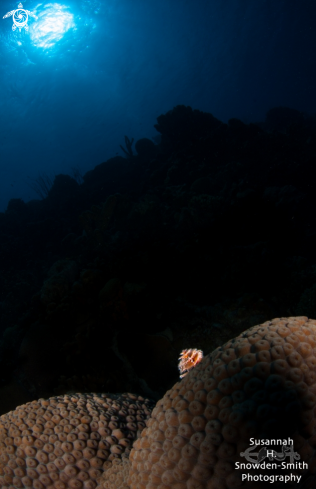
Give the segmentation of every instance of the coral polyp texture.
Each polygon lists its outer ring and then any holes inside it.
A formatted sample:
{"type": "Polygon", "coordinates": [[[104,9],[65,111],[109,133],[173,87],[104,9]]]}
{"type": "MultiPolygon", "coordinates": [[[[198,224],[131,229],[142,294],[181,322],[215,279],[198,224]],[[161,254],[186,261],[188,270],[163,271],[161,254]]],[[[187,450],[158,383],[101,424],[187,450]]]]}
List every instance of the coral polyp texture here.
{"type": "Polygon", "coordinates": [[[201,350],[193,349],[186,349],[181,352],[179,359],[179,363],[178,368],[180,372],[180,378],[182,378],[194,367],[201,361],[203,357],[203,353],[201,350]]]}
{"type": "MultiPolygon", "coordinates": [[[[152,405],[149,400],[129,394],[115,395],[80,394],[55,397],[26,404],[0,418],[0,488],[65,489],[229,489],[245,488],[250,489],[284,486],[304,489],[316,487],[316,321],[304,317],[276,318],[251,328],[204,357],[158,402],[150,415],[152,405]],[[245,455],[251,444],[251,438],[260,443],[268,441],[270,450],[275,450],[279,460],[275,467],[238,469],[235,462],[246,463],[245,455]],[[288,447],[293,444],[295,455],[292,466],[282,466],[280,456],[286,457],[284,447],[277,446],[276,440],[285,441],[288,447]],[[247,479],[241,479],[246,472],[247,479]]],[[[254,452],[249,455],[256,461],[254,452]]]]}
{"type": "MultiPolygon", "coordinates": [[[[255,482],[260,475],[276,476],[295,475],[303,477],[294,481],[295,488],[308,479],[315,488],[316,456],[316,420],[315,416],[316,398],[316,321],[303,317],[275,319],[249,329],[206,356],[158,402],[140,437],[134,443],[129,459],[131,466],[128,482],[131,489],[231,489],[239,487],[256,488],[271,487],[271,481],[255,482]],[[301,466],[272,469],[268,470],[236,469],[235,462],[246,463],[246,459],[240,456],[250,447],[250,437],[259,440],[288,440],[289,436],[294,442],[294,450],[299,454],[301,466]],[[241,476],[245,471],[255,479],[242,481],[241,476]],[[302,462],[306,462],[309,468],[303,467],[302,462]]],[[[284,485],[284,481],[275,479],[275,486],[284,485]]],[[[111,487],[108,480],[102,487],[111,487]]]]}
{"type": "Polygon", "coordinates": [[[111,460],[128,454],[134,440],[143,428],[153,406],[152,402],[140,396],[129,394],[116,395],[112,394],[77,394],[53,397],[46,400],[42,399],[28,403],[0,417],[0,488],[27,488],[42,489],[46,487],[58,489],[79,488],[93,489],[97,487],[97,481],[103,473],[103,464],[109,464],[111,460]]]}

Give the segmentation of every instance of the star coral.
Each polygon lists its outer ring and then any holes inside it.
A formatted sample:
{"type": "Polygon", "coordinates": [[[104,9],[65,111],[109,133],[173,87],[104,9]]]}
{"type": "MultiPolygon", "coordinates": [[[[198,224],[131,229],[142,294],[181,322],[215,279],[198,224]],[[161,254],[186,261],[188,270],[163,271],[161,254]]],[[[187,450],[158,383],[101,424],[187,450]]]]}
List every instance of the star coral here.
{"type": "MultiPolygon", "coordinates": [[[[295,452],[299,455],[300,464],[287,470],[269,469],[259,472],[268,475],[294,475],[302,477],[301,484],[295,483],[295,487],[302,489],[313,488],[316,480],[315,419],[316,394],[316,321],[303,317],[278,318],[250,328],[204,357],[184,378],[173,386],[156,405],[150,417],[150,401],[130,394],[118,395],[85,395],[63,396],[27,404],[0,418],[1,425],[0,438],[0,487],[31,487],[35,489],[53,488],[118,489],[209,489],[270,488],[271,481],[257,484],[241,480],[242,471],[236,469],[235,462],[246,462],[240,455],[250,446],[250,439],[293,439],[295,452]],[[135,441],[129,455],[131,440],[135,441]],[[146,428],[141,430],[147,417],[146,428]]],[[[257,475],[256,470],[248,469],[251,475],[257,475]]]]}
{"type": "MultiPolygon", "coordinates": [[[[251,437],[281,439],[291,437],[294,441],[294,448],[308,465],[308,470],[298,469],[289,472],[311,477],[315,488],[316,461],[315,438],[316,419],[314,412],[316,404],[316,321],[301,317],[275,319],[249,329],[209,354],[179,382],[174,385],[157,404],[140,437],[134,442],[130,457],[131,468],[128,481],[131,489],[233,489],[241,486],[241,470],[235,470],[235,462],[246,462],[239,455],[249,447],[251,437]]],[[[242,487],[258,487],[244,481],[242,487]]],[[[283,475],[289,471],[281,470],[283,475]]]]}
{"type": "Polygon", "coordinates": [[[58,489],[75,488],[95,489],[97,485],[97,480],[102,474],[104,463],[129,453],[133,441],[145,426],[145,420],[149,417],[152,405],[149,400],[132,394],[115,395],[111,394],[77,394],[53,397],[46,400],[42,399],[20,406],[15,410],[0,417],[0,488],[16,488],[31,487],[35,489],[43,489],[47,487],[58,489]]]}

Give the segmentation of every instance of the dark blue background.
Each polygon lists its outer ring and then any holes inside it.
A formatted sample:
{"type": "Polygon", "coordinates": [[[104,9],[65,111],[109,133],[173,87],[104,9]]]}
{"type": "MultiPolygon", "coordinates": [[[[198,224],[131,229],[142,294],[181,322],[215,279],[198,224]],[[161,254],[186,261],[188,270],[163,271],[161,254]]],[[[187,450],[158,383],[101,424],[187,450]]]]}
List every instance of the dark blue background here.
{"type": "Polygon", "coordinates": [[[283,105],[312,114],[316,112],[316,80],[315,47],[316,2],[312,0],[82,0],[57,3],[38,3],[28,0],[23,3],[23,7],[37,14],[39,20],[29,19],[29,32],[12,31],[12,17],[1,19],[5,13],[17,7],[18,2],[6,1],[1,3],[0,47],[0,211],[5,210],[9,198],[22,198],[26,201],[38,197],[28,184],[40,174],[72,173],[71,167],[79,167],[83,173],[118,153],[124,155],[118,145],[124,144],[124,134],[135,138],[154,137],[156,117],[181,103],[210,113],[225,122],[234,116],[246,122],[264,120],[265,114],[272,107],[283,105]]]}

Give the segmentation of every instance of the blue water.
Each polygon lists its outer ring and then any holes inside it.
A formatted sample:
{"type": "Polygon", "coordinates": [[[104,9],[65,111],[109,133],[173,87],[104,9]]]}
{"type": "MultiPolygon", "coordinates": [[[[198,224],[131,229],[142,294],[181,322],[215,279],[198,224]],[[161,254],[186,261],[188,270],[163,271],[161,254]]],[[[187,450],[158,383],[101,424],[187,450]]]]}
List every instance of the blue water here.
{"type": "Polygon", "coordinates": [[[28,19],[29,30],[12,30],[13,17],[1,18],[8,12],[18,8],[18,2],[7,0],[1,3],[0,24],[0,212],[6,209],[9,198],[22,198],[27,201],[38,197],[28,184],[40,174],[72,173],[72,167],[80,168],[83,173],[116,154],[124,155],[118,145],[124,145],[124,135],[135,139],[155,136],[156,117],[180,104],[207,111],[225,122],[233,116],[246,122],[263,120],[267,111],[273,107],[283,105],[310,113],[316,113],[315,83],[316,79],[315,46],[316,5],[314,0],[114,0],[86,0],[40,3],[30,0],[23,2],[23,7],[38,17],[28,19]]]}

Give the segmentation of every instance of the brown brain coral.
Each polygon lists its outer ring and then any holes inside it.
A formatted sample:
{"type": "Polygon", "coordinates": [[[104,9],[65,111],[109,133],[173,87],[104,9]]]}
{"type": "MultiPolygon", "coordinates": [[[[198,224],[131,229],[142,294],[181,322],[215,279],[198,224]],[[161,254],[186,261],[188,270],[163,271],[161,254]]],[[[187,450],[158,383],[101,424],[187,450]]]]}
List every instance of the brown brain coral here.
{"type": "MultiPolygon", "coordinates": [[[[131,468],[128,481],[131,489],[231,489],[239,487],[257,487],[255,482],[240,481],[242,470],[235,470],[235,461],[246,463],[240,454],[250,446],[250,438],[261,439],[282,439],[290,437],[294,440],[294,449],[301,457],[300,462],[308,462],[307,477],[316,472],[316,321],[301,317],[276,319],[251,328],[208,355],[179,382],[158,402],[139,439],[135,441],[130,456],[131,468]]],[[[306,474],[299,467],[292,470],[268,471],[266,475],[306,474]]],[[[258,483],[260,488],[271,487],[271,481],[258,483]]],[[[103,487],[112,487],[108,481],[103,483],[103,487]]]]}
{"type": "Polygon", "coordinates": [[[5,415],[0,416],[0,488],[11,488],[58,489],[75,488],[94,489],[97,485],[97,479],[101,476],[104,463],[128,453],[133,442],[145,425],[145,420],[149,417],[153,404],[147,399],[131,394],[114,395],[110,394],[77,394],[53,397],[47,400],[42,399],[21,406],[5,415]]]}

